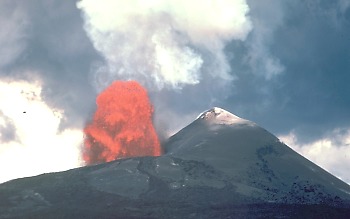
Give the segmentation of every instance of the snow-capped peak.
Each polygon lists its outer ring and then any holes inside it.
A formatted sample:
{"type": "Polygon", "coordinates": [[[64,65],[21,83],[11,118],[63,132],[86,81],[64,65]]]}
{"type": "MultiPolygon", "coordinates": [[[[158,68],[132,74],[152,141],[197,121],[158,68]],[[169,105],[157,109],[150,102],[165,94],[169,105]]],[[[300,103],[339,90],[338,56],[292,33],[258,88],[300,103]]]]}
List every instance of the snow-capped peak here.
{"type": "Polygon", "coordinates": [[[213,122],[217,124],[225,124],[229,125],[234,124],[251,123],[253,123],[249,121],[241,118],[221,108],[217,107],[213,107],[213,108],[206,111],[200,114],[197,118],[198,119],[203,119],[208,121],[213,122]]]}

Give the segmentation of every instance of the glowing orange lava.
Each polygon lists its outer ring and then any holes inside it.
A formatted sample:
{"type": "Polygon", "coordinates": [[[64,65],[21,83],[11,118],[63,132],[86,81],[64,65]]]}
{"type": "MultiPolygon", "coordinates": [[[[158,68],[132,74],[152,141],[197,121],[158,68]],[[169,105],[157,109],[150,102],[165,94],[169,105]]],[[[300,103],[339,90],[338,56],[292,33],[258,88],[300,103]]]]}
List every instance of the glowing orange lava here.
{"type": "Polygon", "coordinates": [[[97,104],[97,109],[94,115],[92,122],[87,125],[84,130],[85,136],[83,158],[87,164],[91,164],[111,161],[120,158],[140,156],[157,156],[161,154],[161,147],[155,130],[152,122],[153,108],[150,102],[146,90],[140,84],[135,81],[116,81],[98,95],[96,102],[97,104]]]}

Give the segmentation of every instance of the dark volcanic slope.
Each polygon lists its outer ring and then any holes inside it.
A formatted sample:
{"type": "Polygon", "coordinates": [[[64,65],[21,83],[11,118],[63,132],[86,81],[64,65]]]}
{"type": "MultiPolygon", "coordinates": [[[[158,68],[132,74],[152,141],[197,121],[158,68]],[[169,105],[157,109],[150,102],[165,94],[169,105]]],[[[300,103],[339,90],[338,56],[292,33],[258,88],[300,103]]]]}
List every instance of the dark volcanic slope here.
{"type": "Polygon", "coordinates": [[[239,118],[219,108],[215,108],[202,114],[198,119],[175,135],[164,145],[167,154],[160,157],[148,157],[124,159],[104,164],[11,181],[0,185],[0,218],[212,218],[299,217],[320,217],[324,218],[345,217],[350,214],[350,186],[296,153],[272,135],[252,122],[239,118]]]}

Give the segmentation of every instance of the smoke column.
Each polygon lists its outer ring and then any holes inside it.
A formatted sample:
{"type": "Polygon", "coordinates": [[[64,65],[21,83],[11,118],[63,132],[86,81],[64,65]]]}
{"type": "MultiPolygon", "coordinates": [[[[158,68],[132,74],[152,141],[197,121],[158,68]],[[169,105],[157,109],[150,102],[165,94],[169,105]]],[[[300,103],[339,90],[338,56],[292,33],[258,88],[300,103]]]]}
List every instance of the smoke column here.
{"type": "Polygon", "coordinates": [[[95,48],[105,58],[106,64],[98,64],[94,67],[95,77],[93,81],[98,90],[102,90],[115,80],[136,80],[148,88],[156,91],[164,88],[178,90],[187,85],[196,85],[206,76],[229,81],[233,79],[228,62],[224,53],[225,44],[232,40],[244,40],[252,28],[251,23],[247,15],[249,8],[244,0],[150,0],[146,1],[138,0],[119,1],[111,0],[106,0],[102,2],[93,0],[83,0],[77,3],[77,7],[82,10],[85,23],[85,28],[95,48]]]}
{"type": "Polygon", "coordinates": [[[86,163],[89,164],[112,161],[118,158],[138,156],[157,156],[161,154],[161,150],[157,135],[153,126],[152,121],[153,108],[150,103],[146,90],[139,84],[135,81],[114,81],[109,87],[99,94],[96,101],[97,105],[97,109],[94,115],[92,122],[86,126],[84,130],[85,134],[85,148],[83,157],[86,163]]]}

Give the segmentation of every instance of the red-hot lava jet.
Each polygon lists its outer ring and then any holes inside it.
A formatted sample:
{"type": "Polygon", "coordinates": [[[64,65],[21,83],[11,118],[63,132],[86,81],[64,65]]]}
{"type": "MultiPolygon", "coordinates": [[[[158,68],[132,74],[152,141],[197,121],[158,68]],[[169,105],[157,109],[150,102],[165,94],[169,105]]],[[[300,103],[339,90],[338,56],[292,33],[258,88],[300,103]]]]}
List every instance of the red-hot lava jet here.
{"type": "Polygon", "coordinates": [[[120,158],[140,156],[157,156],[161,154],[161,147],[155,130],[152,122],[153,108],[148,97],[147,92],[140,84],[135,81],[114,81],[109,87],[99,94],[96,101],[97,105],[97,109],[91,122],[84,128],[85,137],[83,158],[87,164],[91,164],[111,161],[120,158]]]}

